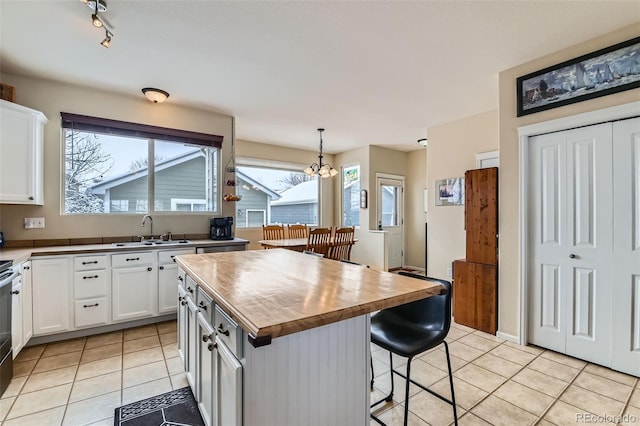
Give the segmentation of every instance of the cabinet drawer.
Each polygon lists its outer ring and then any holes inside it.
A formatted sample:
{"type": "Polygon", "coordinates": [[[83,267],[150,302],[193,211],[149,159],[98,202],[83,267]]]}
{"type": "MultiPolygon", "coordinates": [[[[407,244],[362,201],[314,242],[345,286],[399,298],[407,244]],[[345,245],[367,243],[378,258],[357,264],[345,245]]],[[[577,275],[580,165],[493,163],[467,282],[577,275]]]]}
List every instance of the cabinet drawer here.
{"type": "Polygon", "coordinates": [[[213,323],[214,313],[214,304],[211,297],[204,292],[202,288],[198,287],[197,291],[196,302],[197,306],[204,318],[206,318],[208,322],[213,323]]]}
{"type": "Polygon", "coordinates": [[[82,299],[94,297],[106,296],[107,286],[107,270],[88,270],[90,271],[74,272],[74,299],[82,299]]]}
{"type": "Polygon", "coordinates": [[[137,266],[147,264],[152,264],[154,260],[154,253],[150,252],[131,252],[133,253],[116,254],[112,256],[112,268],[124,267],[137,266]]]}
{"type": "Polygon", "coordinates": [[[74,270],[77,271],[96,269],[103,269],[107,267],[107,255],[97,255],[95,256],[83,256],[74,258],[74,270]]]}
{"type": "Polygon", "coordinates": [[[176,250],[158,251],[158,263],[161,264],[171,263],[175,262],[174,257],[180,255],[189,254],[193,254],[193,249],[185,249],[181,250],[176,250]]]}
{"type": "Polygon", "coordinates": [[[242,356],[242,329],[217,305],[215,306],[214,321],[214,327],[218,336],[227,346],[237,359],[242,356]]]}
{"type": "Polygon", "coordinates": [[[89,299],[75,302],[75,327],[83,327],[93,325],[106,324],[108,321],[107,315],[108,313],[106,297],[89,299]]]}

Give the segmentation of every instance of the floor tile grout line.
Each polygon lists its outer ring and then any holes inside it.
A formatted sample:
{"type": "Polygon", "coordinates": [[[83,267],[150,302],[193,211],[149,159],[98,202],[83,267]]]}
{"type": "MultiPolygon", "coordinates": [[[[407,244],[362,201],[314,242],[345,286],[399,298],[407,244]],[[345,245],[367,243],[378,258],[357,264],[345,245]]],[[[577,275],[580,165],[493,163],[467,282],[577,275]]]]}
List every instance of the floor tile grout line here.
{"type": "Polygon", "coordinates": [[[639,379],[635,377],[635,380],[628,395],[620,413],[618,417],[621,418],[629,407],[631,398],[636,390],[636,387],[638,383],[639,379]]]}
{"type": "Polygon", "coordinates": [[[62,423],[64,423],[65,418],[67,414],[67,410],[69,406],[69,402],[74,388],[77,375],[79,370],[80,362],[82,358],[82,356],[85,350],[87,340],[85,337],[82,352],[78,361],[74,375],[73,381],[71,383],[71,387],[68,394],[67,399],[63,413],[62,419],[62,423]]]}
{"type": "MultiPolygon", "coordinates": [[[[550,421],[545,419],[544,418],[551,409],[561,398],[584,370],[589,363],[587,361],[579,370],[577,374],[567,384],[561,391],[555,399],[549,406],[545,411],[543,411],[539,417],[538,422],[541,420],[550,421]]],[[[564,403],[564,401],[560,401],[564,403]]],[[[579,407],[575,407],[579,409],[579,407]]],[[[568,404],[571,405],[573,404],[568,404]]]]}

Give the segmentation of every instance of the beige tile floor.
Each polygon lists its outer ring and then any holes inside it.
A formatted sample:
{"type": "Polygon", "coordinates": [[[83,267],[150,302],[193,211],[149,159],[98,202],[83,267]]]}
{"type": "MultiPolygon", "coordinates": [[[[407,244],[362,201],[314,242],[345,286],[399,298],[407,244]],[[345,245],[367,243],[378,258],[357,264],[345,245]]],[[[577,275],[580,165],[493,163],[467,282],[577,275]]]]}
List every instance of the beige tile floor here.
{"type": "MultiPolygon", "coordinates": [[[[640,425],[640,382],[637,378],[557,353],[532,346],[524,347],[454,323],[448,337],[460,425],[566,425],[592,423],[599,424],[640,425]]],[[[414,385],[410,387],[409,425],[416,426],[453,424],[452,407],[414,385]]],[[[448,397],[450,393],[444,349],[443,345],[418,357],[412,362],[411,375],[414,380],[448,397]]],[[[402,425],[404,410],[404,380],[394,375],[395,399],[374,411],[389,426],[402,425]]],[[[373,345],[372,354],[374,362],[375,384],[370,397],[373,402],[387,395],[390,385],[387,352],[373,345]]],[[[406,359],[394,357],[394,366],[403,372],[406,367],[406,359]]]]}
{"type": "MultiPolygon", "coordinates": [[[[605,424],[640,424],[640,384],[637,378],[535,347],[523,347],[454,323],[448,337],[451,352],[460,425],[566,425],[595,420],[605,424]]],[[[0,424],[8,426],[83,425],[113,425],[113,415],[115,407],[188,385],[177,352],[176,322],[165,323],[44,345],[29,347],[22,351],[15,362],[15,376],[7,390],[0,398],[0,424]]],[[[452,407],[412,385],[409,424],[413,426],[447,425],[452,422],[452,407]]],[[[448,396],[449,390],[444,353],[441,348],[424,354],[412,363],[412,378],[448,396]]],[[[388,353],[372,345],[376,381],[371,400],[378,400],[389,389],[388,353]]],[[[374,411],[390,426],[402,425],[404,381],[396,376],[394,401],[374,411]]],[[[401,367],[405,364],[400,357],[393,364],[401,367]]]]}
{"type": "Polygon", "coordinates": [[[119,406],[188,385],[177,351],[177,330],[175,321],[162,323],[88,337],[24,348],[14,362],[14,377],[8,388],[0,398],[0,424],[4,426],[87,425],[113,425],[114,409],[119,406]]]}

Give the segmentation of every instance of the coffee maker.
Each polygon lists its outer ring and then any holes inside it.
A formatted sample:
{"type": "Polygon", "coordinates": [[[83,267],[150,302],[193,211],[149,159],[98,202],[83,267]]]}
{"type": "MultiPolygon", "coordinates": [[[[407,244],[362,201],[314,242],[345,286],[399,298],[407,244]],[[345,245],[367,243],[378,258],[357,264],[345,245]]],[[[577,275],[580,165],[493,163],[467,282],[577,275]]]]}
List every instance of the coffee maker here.
{"type": "Polygon", "coordinates": [[[234,238],[232,233],[233,217],[211,217],[210,220],[210,240],[231,240],[234,238]]]}

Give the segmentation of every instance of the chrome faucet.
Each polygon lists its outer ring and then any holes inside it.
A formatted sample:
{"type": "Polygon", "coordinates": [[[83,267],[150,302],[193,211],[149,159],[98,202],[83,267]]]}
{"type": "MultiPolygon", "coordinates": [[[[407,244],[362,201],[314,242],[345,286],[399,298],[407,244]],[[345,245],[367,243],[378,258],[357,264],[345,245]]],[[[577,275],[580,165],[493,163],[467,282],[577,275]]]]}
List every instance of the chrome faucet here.
{"type": "MultiPolygon", "coordinates": [[[[153,239],[153,218],[149,215],[145,215],[142,220],[141,226],[144,227],[145,225],[146,219],[148,218],[150,222],[150,239],[153,239]]],[[[142,240],[144,240],[144,237],[142,237],[142,240]]]]}

